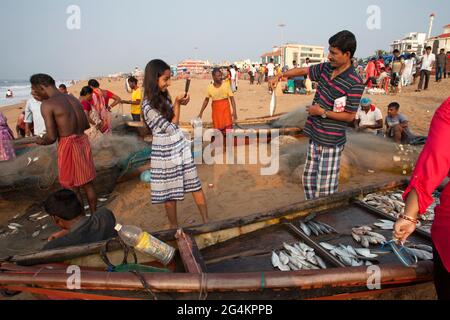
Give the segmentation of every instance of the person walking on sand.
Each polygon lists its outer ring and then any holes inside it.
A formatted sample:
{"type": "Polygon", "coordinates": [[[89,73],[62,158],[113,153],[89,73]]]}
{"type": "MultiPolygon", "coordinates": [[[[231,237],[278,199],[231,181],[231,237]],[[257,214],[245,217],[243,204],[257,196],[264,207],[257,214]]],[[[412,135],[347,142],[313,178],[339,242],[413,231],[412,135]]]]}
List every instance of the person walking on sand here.
{"type": "Polygon", "coordinates": [[[444,49],[441,49],[440,52],[436,58],[436,82],[441,82],[442,80],[443,75],[444,75],[446,70],[447,56],[444,49]]]}
{"type": "Polygon", "coordinates": [[[102,135],[100,130],[102,127],[102,122],[95,109],[92,108],[92,104],[93,90],[90,86],[84,86],[80,92],[80,96],[79,100],[87,117],[88,121],[90,125],[90,129],[86,130],[85,133],[88,136],[91,143],[95,143],[102,135]]]}
{"type": "Polygon", "coordinates": [[[237,121],[237,109],[234,95],[229,86],[223,83],[221,70],[215,67],[212,72],[213,83],[208,86],[207,91],[207,95],[205,99],[198,118],[203,118],[203,114],[209,103],[209,100],[212,99],[212,111],[213,125],[215,129],[219,130],[225,135],[227,130],[233,129],[233,123],[237,121]]]}
{"type": "Polygon", "coordinates": [[[14,137],[13,133],[9,127],[6,118],[1,111],[0,113],[0,162],[14,160],[16,156],[13,143],[14,137]]]}
{"type": "Polygon", "coordinates": [[[269,64],[267,64],[266,68],[268,80],[268,84],[269,92],[272,93],[273,89],[271,85],[271,81],[274,79],[275,75],[275,69],[274,60],[272,57],[269,64]]]}
{"type": "MultiPolygon", "coordinates": [[[[340,32],[329,39],[329,62],[324,63],[305,68],[290,69],[282,77],[289,78],[307,75],[313,81],[318,82],[317,91],[312,106],[306,108],[309,115],[304,130],[304,134],[309,137],[310,141],[303,178],[303,185],[307,200],[310,200],[335,194],[338,190],[341,158],[346,142],[346,131],[348,124],[354,122],[365,87],[364,83],[353,67],[351,61],[356,51],[357,43],[355,36],[349,31],[345,30],[340,32]]],[[[272,81],[273,89],[278,84],[279,78],[272,81]]]]}
{"type": "Polygon", "coordinates": [[[208,223],[208,213],[206,201],[192,156],[190,144],[186,139],[183,132],[178,126],[180,118],[180,107],[188,104],[190,100],[189,95],[183,94],[176,97],[173,103],[168,90],[171,84],[171,70],[169,65],[161,60],[152,60],[146,65],[144,83],[143,115],[145,122],[153,134],[151,162],[151,191],[153,204],[164,204],[171,228],[177,229],[179,225],[177,217],[177,201],[183,201],[186,193],[192,193],[204,223],[208,223]]]}
{"type": "Polygon", "coordinates": [[[92,79],[87,83],[93,90],[92,103],[92,107],[94,108],[102,122],[102,126],[100,130],[103,134],[110,134],[112,131],[112,125],[111,114],[107,107],[104,92],[100,88],[100,84],[96,79],[92,79]]]}
{"type": "Polygon", "coordinates": [[[96,172],[88,137],[83,133],[90,128],[88,120],[79,101],[74,97],[60,93],[56,87],[54,79],[48,75],[44,74],[35,74],[30,79],[32,87],[32,94],[37,96],[42,102],[41,108],[47,131],[46,134],[39,136],[36,143],[42,145],[51,145],[58,141],[58,147],[57,152],[58,158],[59,180],[62,187],[73,190],[77,195],[82,202],[81,189],[82,187],[86,193],[91,213],[95,213],[97,206],[97,197],[94,189],[93,182],[96,176],[96,172]]]}
{"type": "Polygon", "coordinates": [[[416,92],[421,92],[423,87],[423,90],[428,90],[429,83],[431,72],[435,63],[436,59],[435,55],[432,53],[432,49],[429,45],[426,49],[426,53],[422,56],[421,61],[420,81],[417,89],[416,92]]]}
{"type": "Polygon", "coordinates": [[[27,102],[25,108],[25,120],[24,118],[25,126],[25,136],[28,137],[34,136],[38,136],[45,133],[46,129],[44,119],[41,110],[41,106],[42,102],[38,99],[41,99],[32,92],[32,97],[27,102]]]}

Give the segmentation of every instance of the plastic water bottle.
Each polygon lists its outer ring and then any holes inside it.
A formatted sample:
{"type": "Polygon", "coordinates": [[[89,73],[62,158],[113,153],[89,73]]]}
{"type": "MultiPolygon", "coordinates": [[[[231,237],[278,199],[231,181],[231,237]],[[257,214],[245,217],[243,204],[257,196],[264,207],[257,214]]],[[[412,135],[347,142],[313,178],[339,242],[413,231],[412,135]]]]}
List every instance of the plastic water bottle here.
{"type": "Polygon", "coordinates": [[[134,226],[123,226],[118,223],[114,229],[118,232],[120,237],[128,246],[133,247],[138,251],[145,254],[149,255],[156,259],[163,264],[167,265],[171,262],[174,257],[175,253],[175,249],[144,231],[138,227],[134,226]]]}

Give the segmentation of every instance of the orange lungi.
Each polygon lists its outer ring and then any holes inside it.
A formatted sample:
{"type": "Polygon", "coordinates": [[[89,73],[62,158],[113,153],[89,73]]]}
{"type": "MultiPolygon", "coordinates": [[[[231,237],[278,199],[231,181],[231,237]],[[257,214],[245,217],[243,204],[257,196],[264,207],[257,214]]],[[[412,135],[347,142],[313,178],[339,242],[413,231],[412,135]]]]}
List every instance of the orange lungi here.
{"type": "Polygon", "coordinates": [[[221,100],[217,100],[212,102],[212,112],[213,124],[214,128],[220,130],[224,132],[228,129],[233,129],[233,123],[230,105],[229,99],[223,99],[221,100]]]}
{"type": "Polygon", "coordinates": [[[67,137],[60,138],[58,146],[58,164],[60,184],[65,188],[71,188],[83,186],[94,180],[96,176],[96,172],[91,150],[91,147],[87,135],[83,134],[84,135],[74,135],[67,137]]]}

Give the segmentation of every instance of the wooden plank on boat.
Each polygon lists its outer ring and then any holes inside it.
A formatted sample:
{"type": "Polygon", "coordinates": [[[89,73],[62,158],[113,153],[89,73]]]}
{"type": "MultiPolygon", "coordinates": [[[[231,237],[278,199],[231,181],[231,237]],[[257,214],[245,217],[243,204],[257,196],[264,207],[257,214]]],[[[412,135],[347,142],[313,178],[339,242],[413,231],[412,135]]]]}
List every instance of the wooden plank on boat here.
{"type": "MultiPolygon", "coordinates": [[[[267,272],[262,276],[261,272],[226,274],[208,274],[206,279],[196,274],[144,274],[143,276],[153,292],[201,292],[205,290],[209,292],[241,292],[243,296],[248,292],[260,291],[264,289],[269,290],[308,290],[322,288],[328,288],[332,294],[333,290],[345,288],[358,288],[367,286],[367,267],[358,267],[356,268],[338,268],[323,270],[310,270],[291,272],[267,272]]],[[[433,280],[433,261],[419,262],[416,268],[411,268],[400,265],[380,265],[380,285],[385,286],[401,286],[429,282],[433,280]]],[[[93,290],[107,290],[130,291],[143,290],[142,282],[135,275],[127,273],[92,272],[81,270],[82,290],[86,291],[93,290]]],[[[13,285],[33,285],[34,287],[54,289],[67,289],[67,274],[59,270],[51,272],[39,273],[40,268],[30,268],[29,273],[19,272],[0,272],[0,285],[4,286],[13,285]]]]}
{"type": "Polygon", "coordinates": [[[202,258],[199,250],[194,238],[189,235],[185,233],[180,229],[175,236],[177,240],[178,247],[184,267],[185,267],[186,272],[191,273],[197,274],[201,274],[206,272],[206,266],[202,258]]]}

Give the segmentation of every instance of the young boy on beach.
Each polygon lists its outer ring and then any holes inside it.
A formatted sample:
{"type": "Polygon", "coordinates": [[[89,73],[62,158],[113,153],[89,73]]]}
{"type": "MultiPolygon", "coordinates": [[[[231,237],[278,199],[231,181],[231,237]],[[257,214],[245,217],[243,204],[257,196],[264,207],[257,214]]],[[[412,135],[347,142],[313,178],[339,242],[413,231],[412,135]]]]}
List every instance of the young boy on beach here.
{"type": "Polygon", "coordinates": [[[233,128],[233,122],[237,122],[237,108],[233,93],[231,89],[227,84],[223,83],[221,70],[218,68],[214,68],[212,74],[213,80],[214,82],[207,87],[207,94],[198,118],[203,118],[203,114],[209,103],[209,100],[212,99],[212,113],[213,125],[215,129],[220,130],[224,135],[227,129],[228,130],[233,128]]]}
{"type": "Polygon", "coordinates": [[[88,137],[83,132],[90,128],[88,120],[79,101],[74,97],[60,93],[56,87],[54,79],[48,75],[44,74],[35,74],[30,79],[32,87],[32,94],[37,96],[42,103],[41,108],[47,131],[44,135],[39,136],[37,140],[37,144],[44,145],[51,145],[58,141],[58,147],[57,152],[58,158],[59,180],[61,185],[65,188],[73,190],[77,195],[80,201],[82,201],[81,192],[80,188],[83,188],[87,196],[91,213],[95,213],[97,205],[97,197],[93,186],[93,182],[96,176],[96,172],[88,137]]]}
{"type": "Polygon", "coordinates": [[[50,195],[44,203],[44,207],[47,214],[51,216],[55,225],[61,228],[62,230],[54,234],[48,239],[49,241],[43,248],[43,250],[50,250],[69,247],[108,240],[118,236],[114,228],[116,224],[116,220],[114,214],[109,210],[103,207],[89,217],[84,215],[83,207],[75,193],[69,190],[61,190],[50,195]]]}
{"type": "Polygon", "coordinates": [[[138,85],[138,79],[134,77],[130,77],[128,80],[129,85],[132,90],[132,99],[128,101],[122,101],[123,104],[127,104],[131,105],[131,114],[134,122],[139,122],[141,121],[142,105],[142,91],[140,87],[138,85]]]}
{"type": "Polygon", "coordinates": [[[168,89],[170,85],[171,71],[170,66],[161,60],[153,60],[148,63],[145,71],[144,88],[143,114],[145,122],[152,131],[153,135],[151,162],[151,188],[153,204],[164,204],[171,228],[178,229],[177,208],[177,201],[183,201],[186,193],[192,193],[201,215],[204,223],[208,223],[208,214],[206,202],[201,183],[198,177],[196,166],[193,161],[190,144],[178,126],[180,117],[180,107],[188,104],[190,100],[189,95],[183,94],[176,97],[173,105],[168,89]]]}

